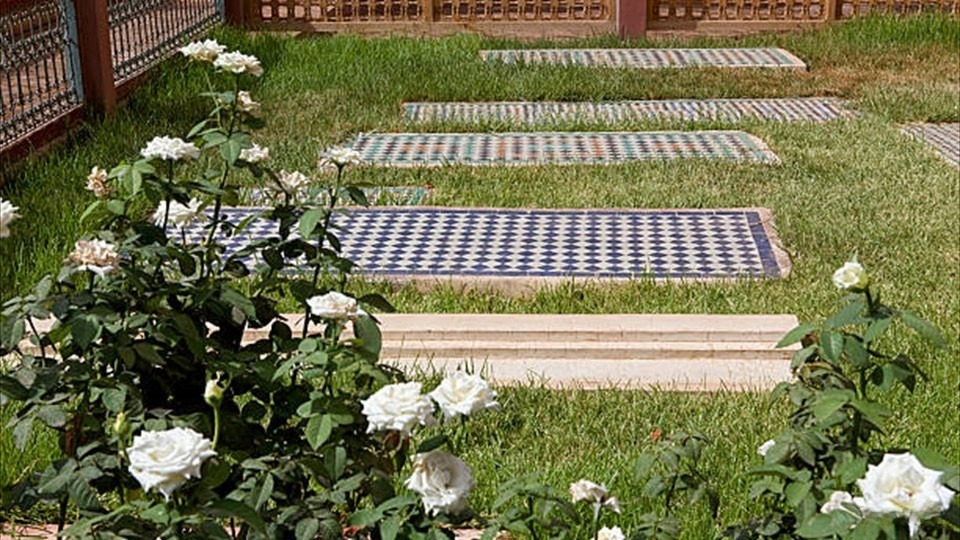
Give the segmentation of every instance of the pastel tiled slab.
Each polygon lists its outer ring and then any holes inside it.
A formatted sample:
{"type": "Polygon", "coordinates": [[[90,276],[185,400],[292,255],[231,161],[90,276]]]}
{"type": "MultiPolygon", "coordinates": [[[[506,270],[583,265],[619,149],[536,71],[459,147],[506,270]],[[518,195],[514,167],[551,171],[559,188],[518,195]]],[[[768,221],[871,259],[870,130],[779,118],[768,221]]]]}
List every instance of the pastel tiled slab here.
{"type": "Polygon", "coordinates": [[[508,63],[534,64],[539,63],[601,67],[648,69],[705,67],[730,68],[783,68],[806,69],[806,64],[790,52],[780,48],[689,48],[667,49],[660,48],[638,49],[615,48],[611,49],[519,49],[485,50],[479,51],[483,60],[496,60],[508,63]]]}
{"type": "Polygon", "coordinates": [[[919,123],[901,126],[901,130],[912,137],[925,143],[929,146],[946,160],[956,166],[960,168],[960,123],[945,123],[941,124],[919,123]]]}

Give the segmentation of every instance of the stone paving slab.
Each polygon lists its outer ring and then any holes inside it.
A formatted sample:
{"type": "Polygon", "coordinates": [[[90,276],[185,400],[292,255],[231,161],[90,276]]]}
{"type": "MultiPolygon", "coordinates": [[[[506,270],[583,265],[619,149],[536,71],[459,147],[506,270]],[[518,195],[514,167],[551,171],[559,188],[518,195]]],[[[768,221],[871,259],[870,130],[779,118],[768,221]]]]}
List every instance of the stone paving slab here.
{"type": "Polygon", "coordinates": [[[362,134],[351,144],[366,164],[394,167],[433,167],[449,165],[495,166],[555,164],[612,164],[643,160],[656,160],[690,158],[723,159],[778,164],[780,159],[759,138],[741,131],[655,131],[651,132],[556,132],[534,133],[400,133],[362,134]]]}
{"type": "Polygon", "coordinates": [[[946,123],[940,124],[918,123],[901,126],[901,131],[914,138],[924,142],[950,163],[960,168],[960,123],[946,123]]]}
{"type": "Polygon", "coordinates": [[[649,69],[703,67],[730,68],[783,68],[806,69],[806,64],[790,52],[780,48],[733,48],[713,49],[699,48],[677,49],[524,49],[480,50],[482,60],[498,60],[506,63],[578,65],[582,66],[649,69]]]}
{"type": "MultiPolygon", "coordinates": [[[[758,208],[702,210],[579,209],[573,210],[416,207],[352,208],[336,215],[333,220],[345,256],[357,263],[360,274],[430,286],[444,283],[522,293],[540,286],[578,279],[623,280],[643,278],[678,280],[699,280],[775,278],[789,274],[790,261],[781,248],[769,210],[758,208]]],[[[255,218],[246,230],[225,240],[228,251],[239,249],[244,243],[274,234],[276,225],[263,218],[255,218]]],[[[229,222],[236,223],[263,210],[254,208],[228,208],[223,213],[229,222]]],[[[200,224],[186,230],[188,239],[204,238],[200,224]]]]}
{"type": "Polygon", "coordinates": [[[845,107],[842,100],[831,98],[745,99],[690,99],[596,102],[426,102],[404,104],[405,115],[408,120],[421,123],[445,121],[467,123],[502,122],[525,125],[565,122],[599,122],[610,123],[659,119],[685,121],[703,121],[712,120],[737,121],[748,118],[782,122],[826,122],[854,116],[853,112],[845,107]]]}

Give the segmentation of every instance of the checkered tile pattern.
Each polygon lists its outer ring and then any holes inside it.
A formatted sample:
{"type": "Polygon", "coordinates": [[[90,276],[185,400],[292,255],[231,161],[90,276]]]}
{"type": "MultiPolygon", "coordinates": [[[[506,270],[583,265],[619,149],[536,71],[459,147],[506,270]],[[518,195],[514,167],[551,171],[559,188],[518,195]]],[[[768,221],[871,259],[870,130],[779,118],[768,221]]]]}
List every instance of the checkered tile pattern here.
{"type": "Polygon", "coordinates": [[[779,163],[779,159],[761,140],[747,133],[736,131],[698,131],[694,132],[609,132],[497,133],[486,134],[472,133],[393,133],[362,135],[354,142],[353,149],[358,151],[365,163],[393,167],[427,167],[453,164],[482,165],[591,164],[608,164],[651,159],[712,158],[773,163],[779,163]]]}
{"type": "MultiPolygon", "coordinates": [[[[362,189],[369,203],[374,206],[415,206],[425,204],[432,188],[417,186],[384,186],[382,187],[370,187],[362,189]]],[[[242,198],[250,205],[272,205],[280,201],[281,197],[275,191],[259,189],[250,189],[242,198]]],[[[326,192],[322,191],[312,197],[307,193],[303,198],[304,202],[319,204],[325,204],[327,200],[326,192]]],[[[339,205],[353,205],[353,200],[340,198],[339,205]]]]}
{"type": "Polygon", "coordinates": [[[924,142],[931,147],[945,159],[960,168],[960,123],[947,123],[945,124],[914,124],[901,126],[901,130],[911,136],[924,142]]]}
{"type": "Polygon", "coordinates": [[[853,116],[852,112],[844,107],[841,100],[829,98],[797,98],[793,99],[745,99],[667,100],[600,102],[489,102],[409,103],[404,105],[406,119],[421,123],[446,121],[466,123],[505,122],[515,124],[530,125],[565,122],[596,122],[611,123],[656,119],[695,121],[715,120],[736,121],[747,118],[784,122],[802,121],[813,122],[826,122],[853,116]]]}
{"type": "Polygon", "coordinates": [[[480,50],[481,58],[485,60],[498,60],[507,63],[523,63],[527,64],[540,63],[602,67],[650,69],[697,67],[741,68],[791,68],[806,69],[806,63],[784,49],[774,48],[752,48],[696,49],[535,49],[513,50],[480,50]]]}
{"type": "MultiPolygon", "coordinates": [[[[423,207],[418,208],[388,207],[373,209],[352,209],[334,217],[344,255],[357,263],[361,272],[367,275],[413,277],[555,278],[574,277],[619,278],[649,277],[679,279],[773,277],[784,275],[774,251],[776,240],[768,235],[766,211],[755,209],[708,210],[520,210],[423,207]]],[[[236,250],[249,241],[276,233],[276,225],[258,217],[244,233],[226,240],[228,251],[236,250]]],[[[261,210],[255,208],[225,209],[226,220],[235,223],[261,210]]],[[[188,235],[199,238],[203,231],[196,226],[188,235]]]]}

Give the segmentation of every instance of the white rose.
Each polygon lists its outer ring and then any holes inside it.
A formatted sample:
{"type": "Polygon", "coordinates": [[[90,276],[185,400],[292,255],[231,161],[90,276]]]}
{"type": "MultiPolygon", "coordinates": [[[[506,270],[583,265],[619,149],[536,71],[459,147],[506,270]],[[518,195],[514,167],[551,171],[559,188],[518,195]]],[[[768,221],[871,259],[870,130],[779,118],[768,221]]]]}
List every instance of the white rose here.
{"type": "Polygon", "coordinates": [[[239,91],[236,98],[236,104],[238,109],[249,114],[257,114],[260,110],[260,103],[253,100],[249,92],[247,91],[239,91]]]}
{"type": "Polygon", "coordinates": [[[424,454],[417,454],[414,459],[414,466],[412,474],[405,482],[406,487],[419,494],[428,513],[432,515],[439,513],[456,514],[466,509],[468,495],[475,485],[472,476],[472,472],[468,465],[452,454],[437,449],[424,454]]]}
{"type": "Polygon", "coordinates": [[[129,470],[147,492],[153,489],[160,491],[166,499],[188,479],[201,477],[202,462],[216,454],[210,441],[197,432],[187,428],[175,428],[164,431],[145,431],[134,437],[132,445],[126,450],[130,461],[129,470]]]}
{"type": "Polygon", "coordinates": [[[214,40],[204,40],[190,43],[179,49],[179,52],[193,60],[202,61],[213,61],[217,56],[225,51],[225,47],[214,40]]]}
{"type": "Polygon", "coordinates": [[[262,76],[263,70],[259,61],[255,56],[243,54],[237,51],[222,53],[212,62],[214,66],[230,73],[239,74],[247,73],[256,77],[262,76]]]}
{"type": "Polygon", "coordinates": [[[895,514],[908,517],[911,538],[919,529],[921,520],[941,513],[949,508],[954,492],[940,483],[942,472],[925,468],[913,454],[885,454],[879,465],[870,465],[864,477],[856,482],[863,495],[863,511],[876,514],[895,514]]]}
{"type": "Polygon", "coordinates": [[[571,484],[569,489],[573,503],[575,503],[583,501],[600,505],[608,508],[617,513],[621,512],[619,502],[616,497],[612,497],[604,485],[597,484],[589,480],[581,479],[576,482],[571,484]]]}
{"type": "Polygon", "coordinates": [[[199,157],[201,150],[194,145],[186,142],[179,138],[173,137],[154,137],[141,151],[141,155],[148,159],[153,159],[158,158],[166,160],[178,160],[186,158],[195,159],[199,157]]]}
{"type": "Polygon", "coordinates": [[[176,201],[169,201],[169,215],[167,216],[168,210],[168,201],[161,201],[153,215],[154,222],[158,227],[162,227],[166,216],[168,217],[168,222],[180,227],[184,227],[195,221],[201,221],[206,219],[202,209],[203,202],[193,197],[186,206],[176,201]]]}
{"type": "Polygon", "coordinates": [[[92,191],[97,198],[106,198],[112,194],[113,190],[109,183],[107,171],[96,166],[94,166],[87,178],[86,189],[92,191]]]}
{"type": "Polygon", "coordinates": [[[367,399],[360,401],[363,407],[362,411],[369,423],[368,432],[383,430],[399,431],[404,435],[409,435],[410,431],[418,424],[426,426],[433,424],[433,404],[429,397],[421,394],[421,383],[398,383],[383,387],[367,399]]]}
{"type": "Polygon", "coordinates": [[[461,371],[455,371],[447,376],[429,395],[439,406],[445,419],[453,419],[460,415],[468,416],[486,410],[498,408],[497,395],[481,377],[467,374],[461,371]]]}
{"type": "Polygon", "coordinates": [[[239,158],[250,163],[257,163],[269,159],[269,148],[260,146],[254,143],[252,147],[241,150],[239,158]]]}
{"type": "Polygon", "coordinates": [[[776,444],[774,440],[771,439],[766,441],[757,448],[757,454],[763,457],[765,457],[769,450],[776,444]]]}
{"type": "Polygon", "coordinates": [[[843,510],[853,514],[845,505],[852,505],[862,509],[863,508],[864,500],[858,497],[856,498],[849,493],[844,491],[834,491],[831,495],[827,502],[822,505],[820,512],[824,514],[828,514],[837,510],[843,510]]]}
{"type": "Polygon", "coordinates": [[[619,527],[615,527],[611,528],[603,527],[598,532],[596,538],[598,540],[624,540],[625,537],[622,531],[619,527]]]}
{"type": "Polygon", "coordinates": [[[349,165],[358,165],[362,163],[360,153],[350,148],[336,147],[321,153],[319,165],[322,167],[327,166],[333,166],[340,168],[349,165]]]}
{"type": "Polygon", "coordinates": [[[308,187],[311,182],[309,178],[299,171],[288,172],[282,169],[277,175],[277,179],[285,191],[291,194],[297,194],[308,187]]]}
{"type": "Polygon", "coordinates": [[[869,284],[869,278],[862,265],[854,260],[847,262],[833,273],[833,282],[839,288],[849,290],[856,292],[866,289],[869,284]]]}
{"type": "Polygon", "coordinates": [[[119,256],[113,244],[100,240],[76,241],[74,251],[69,255],[67,260],[72,263],[78,265],[75,270],[80,271],[88,270],[102,277],[116,270],[119,266],[119,256]]]}
{"type": "Polygon", "coordinates": [[[13,206],[10,201],[0,198],[0,238],[5,238],[10,235],[9,226],[12,222],[21,217],[17,212],[19,207],[13,206]]]}
{"type": "Polygon", "coordinates": [[[364,312],[358,306],[356,299],[335,291],[331,291],[324,295],[311,297],[306,301],[311,310],[311,313],[322,318],[334,320],[340,322],[349,320],[352,321],[364,312]]]}

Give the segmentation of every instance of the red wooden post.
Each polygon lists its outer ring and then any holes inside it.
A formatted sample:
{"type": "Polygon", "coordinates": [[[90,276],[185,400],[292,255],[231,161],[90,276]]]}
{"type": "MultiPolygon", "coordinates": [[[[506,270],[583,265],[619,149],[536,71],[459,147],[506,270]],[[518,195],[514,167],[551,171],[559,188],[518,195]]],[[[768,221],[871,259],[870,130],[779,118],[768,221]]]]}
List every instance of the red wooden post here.
{"type": "Polygon", "coordinates": [[[224,6],[226,23],[229,25],[243,28],[245,21],[245,11],[244,0],[224,0],[224,6]]]}
{"type": "Polygon", "coordinates": [[[77,37],[85,102],[94,109],[111,116],[116,110],[117,96],[113,72],[112,54],[107,6],[107,0],[75,0],[74,4],[77,27],[77,37]]]}
{"type": "Polygon", "coordinates": [[[617,19],[617,25],[619,34],[621,38],[640,38],[644,37],[647,29],[647,4],[648,0],[618,0],[617,19]]]}

